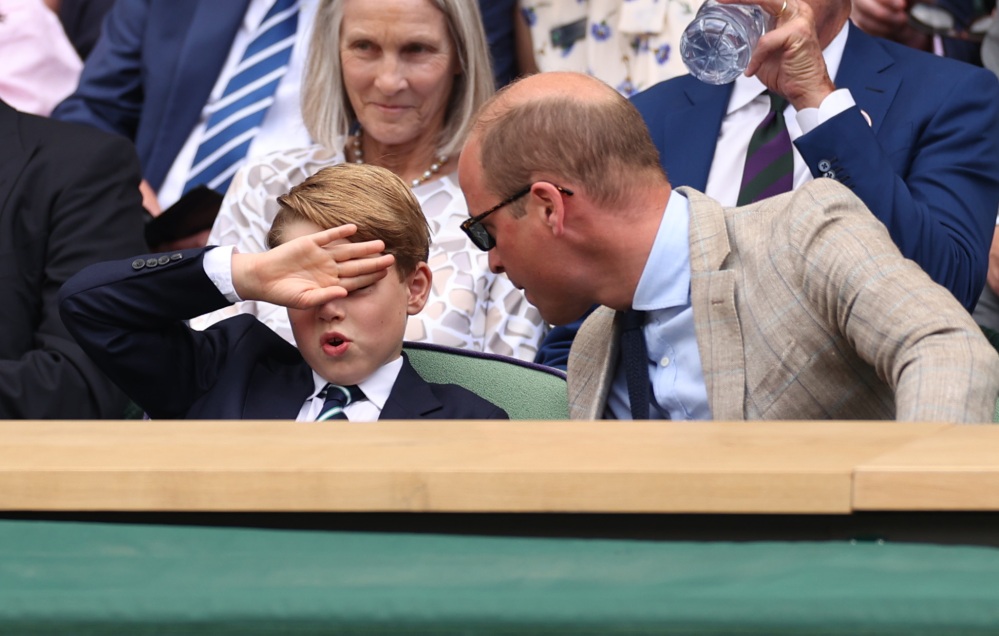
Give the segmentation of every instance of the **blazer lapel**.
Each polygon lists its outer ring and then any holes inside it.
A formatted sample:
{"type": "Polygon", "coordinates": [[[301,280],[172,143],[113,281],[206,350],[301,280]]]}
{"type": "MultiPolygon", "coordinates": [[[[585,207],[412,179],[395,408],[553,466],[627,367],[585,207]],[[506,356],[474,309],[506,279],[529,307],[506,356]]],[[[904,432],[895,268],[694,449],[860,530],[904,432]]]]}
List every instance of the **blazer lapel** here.
{"type": "Polygon", "coordinates": [[[572,344],[567,376],[567,389],[571,419],[594,420],[603,418],[607,400],[615,375],[620,346],[621,314],[603,306],[596,309],[581,326],[572,344]]]}
{"type": "Polygon", "coordinates": [[[869,115],[873,132],[877,135],[898,90],[902,78],[894,70],[895,60],[877,40],[850,23],[847,42],[835,81],[837,88],[848,88],[859,108],[869,115]]]}
{"type": "Polygon", "coordinates": [[[716,146],[718,136],[732,90],[733,84],[719,86],[711,85],[690,78],[683,89],[683,99],[677,99],[678,103],[664,108],[661,115],[664,119],[662,137],[658,142],[662,161],[671,184],[675,186],[687,185],[701,191],[705,189],[716,146]]]}
{"type": "Polygon", "coordinates": [[[721,268],[731,252],[723,208],[717,202],[690,188],[680,188],[679,192],[686,196],[690,204],[690,239],[691,295],[696,337],[712,416],[716,420],[741,420],[745,418],[745,350],[735,297],[736,275],[734,271],[721,268]]]}
{"type": "Polygon", "coordinates": [[[0,164],[0,213],[5,209],[7,199],[14,188],[17,178],[26,166],[34,148],[24,148],[18,126],[19,112],[0,100],[0,148],[4,148],[4,157],[0,164]]]}
{"type": "Polygon", "coordinates": [[[444,406],[432,391],[427,383],[415,370],[403,353],[403,366],[378,419],[383,420],[418,419],[432,419],[444,406]]]}

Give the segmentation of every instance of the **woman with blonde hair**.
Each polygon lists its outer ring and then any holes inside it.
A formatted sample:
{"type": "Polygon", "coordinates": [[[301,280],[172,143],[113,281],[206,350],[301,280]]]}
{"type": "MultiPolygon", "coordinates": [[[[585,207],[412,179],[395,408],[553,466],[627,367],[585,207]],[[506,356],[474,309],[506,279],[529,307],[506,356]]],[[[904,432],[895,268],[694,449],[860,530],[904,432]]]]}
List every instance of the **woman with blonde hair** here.
{"type": "MultiPolygon", "coordinates": [[[[426,309],[408,323],[406,338],[532,360],[546,327],[539,314],[505,276],[490,273],[487,255],[473,247],[459,227],[469,214],[456,179],[457,158],[479,106],[493,94],[493,80],[479,10],[472,0],[323,0],[317,13],[304,80],[302,102],[303,118],[316,145],[272,154],[247,164],[235,175],[209,237],[208,244],[235,244],[240,251],[255,252],[266,250],[266,236],[278,208],[277,197],[322,168],[342,162],[369,163],[389,169],[410,184],[430,226],[433,238],[428,263],[433,273],[433,288],[426,309]]],[[[251,313],[291,342],[286,312],[279,307],[249,302],[196,319],[193,324],[201,329],[236,312],[251,313]]]]}

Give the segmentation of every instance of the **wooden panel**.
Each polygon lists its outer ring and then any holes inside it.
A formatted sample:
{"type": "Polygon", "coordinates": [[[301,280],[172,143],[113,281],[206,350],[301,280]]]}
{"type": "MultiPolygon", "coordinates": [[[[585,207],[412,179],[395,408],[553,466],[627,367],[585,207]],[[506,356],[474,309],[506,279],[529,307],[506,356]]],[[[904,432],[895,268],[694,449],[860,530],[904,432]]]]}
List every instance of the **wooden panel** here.
{"type": "Polygon", "coordinates": [[[854,507],[858,510],[900,510],[999,511],[999,426],[962,425],[949,427],[937,433],[920,438],[858,466],[856,474],[854,507]]]}
{"type": "Polygon", "coordinates": [[[668,422],[457,422],[451,421],[321,425],[289,422],[0,422],[0,510],[299,511],[688,512],[847,513],[851,510],[853,467],[902,444],[940,430],[947,425],[880,422],[678,423],[668,422]]]}

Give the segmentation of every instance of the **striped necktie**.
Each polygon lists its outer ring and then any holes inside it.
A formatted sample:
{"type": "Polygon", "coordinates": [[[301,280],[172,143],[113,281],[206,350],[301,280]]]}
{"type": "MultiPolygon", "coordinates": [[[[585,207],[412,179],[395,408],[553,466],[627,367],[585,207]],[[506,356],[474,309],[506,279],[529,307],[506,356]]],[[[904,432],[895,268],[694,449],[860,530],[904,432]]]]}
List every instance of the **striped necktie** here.
{"type": "Polygon", "coordinates": [[[783,113],[787,103],[787,99],[766,90],[771,102],[770,111],[755,130],[750,140],[737,205],[741,206],[793,190],[793,150],[783,113]]]}
{"type": "Polygon", "coordinates": [[[324,421],[333,419],[344,420],[348,419],[344,411],[348,405],[367,398],[357,385],[343,386],[330,383],[323,390],[320,396],[325,398],[324,404],[316,421],[324,421]]]}
{"type": "Polygon", "coordinates": [[[242,165],[250,145],[274,99],[277,87],[288,66],[295,38],[298,20],[297,0],[276,0],[261,24],[229,80],[220,99],[211,107],[212,111],[207,120],[205,134],[198,148],[184,189],[185,193],[201,183],[224,194],[235,172],[242,165]]]}

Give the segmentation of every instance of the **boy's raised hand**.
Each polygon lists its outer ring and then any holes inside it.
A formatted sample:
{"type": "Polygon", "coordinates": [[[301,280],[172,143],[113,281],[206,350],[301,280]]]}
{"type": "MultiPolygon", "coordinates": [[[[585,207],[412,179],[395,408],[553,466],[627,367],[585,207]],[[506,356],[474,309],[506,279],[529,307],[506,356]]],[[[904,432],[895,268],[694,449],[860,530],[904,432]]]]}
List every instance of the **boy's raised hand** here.
{"type": "Polygon", "coordinates": [[[297,238],[265,252],[256,254],[232,254],[232,281],[237,294],[244,300],[259,300],[288,307],[303,309],[316,306],[344,296],[350,291],[372,284],[386,275],[394,262],[394,256],[381,254],[385,244],[379,240],[356,243],[338,241],[356,233],[356,225],[348,224],[297,238]]]}

